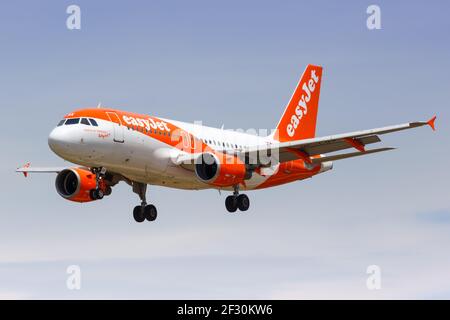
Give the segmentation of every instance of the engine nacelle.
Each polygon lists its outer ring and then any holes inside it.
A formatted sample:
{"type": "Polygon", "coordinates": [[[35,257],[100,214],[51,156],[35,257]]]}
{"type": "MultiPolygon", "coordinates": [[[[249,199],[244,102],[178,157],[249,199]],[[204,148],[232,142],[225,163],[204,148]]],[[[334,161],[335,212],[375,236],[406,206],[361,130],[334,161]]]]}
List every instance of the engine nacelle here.
{"type": "Polygon", "coordinates": [[[88,202],[93,201],[90,195],[90,191],[96,188],[96,176],[90,171],[86,169],[80,168],[69,168],[63,170],[57,175],[55,183],[56,189],[59,195],[68,200],[76,202],[88,202]]]}
{"type": "Polygon", "coordinates": [[[221,187],[229,187],[243,182],[251,177],[251,173],[246,168],[245,164],[238,158],[232,155],[220,154],[217,155],[212,153],[207,152],[200,155],[195,162],[195,172],[199,180],[208,184],[221,187]]]}

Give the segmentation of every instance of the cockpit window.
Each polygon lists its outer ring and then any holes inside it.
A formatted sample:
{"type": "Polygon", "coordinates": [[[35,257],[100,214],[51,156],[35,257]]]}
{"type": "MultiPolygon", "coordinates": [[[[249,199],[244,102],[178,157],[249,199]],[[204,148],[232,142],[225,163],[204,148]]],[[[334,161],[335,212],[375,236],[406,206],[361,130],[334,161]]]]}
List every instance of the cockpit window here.
{"type": "Polygon", "coordinates": [[[94,126],[98,126],[97,122],[95,122],[97,121],[91,118],[89,118],[89,120],[93,127],[94,126]]]}
{"type": "Polygon", "coordinates": [[[82,124],[90,126],[90,124],[86,118],[82,118],[81,120],[81,124],[82,124]]]}
{"type": "Polygon", "coordinates": [[[64,119],[60,121],[57,126],[58,126],[58,127],[63,125],[66,120],[64,119]]]}
{"type": "Polygon", "coordinates": [[[67,119],[65,123],[65,125],[69,125],[78,124],[80,119],[78,118],[70,118],[72,119],[67,119]]]}

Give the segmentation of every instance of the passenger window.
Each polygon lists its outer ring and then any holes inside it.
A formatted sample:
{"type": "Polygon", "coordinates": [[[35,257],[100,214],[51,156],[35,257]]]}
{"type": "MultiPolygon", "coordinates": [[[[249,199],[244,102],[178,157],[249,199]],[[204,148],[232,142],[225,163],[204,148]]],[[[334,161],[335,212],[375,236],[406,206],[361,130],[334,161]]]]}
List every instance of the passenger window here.
{"type": "Polygon", "coordinates": [[[66,120],[64,119],[60,121],[57,126],[58,126],[58,127],[63,125],[66,120]]]}
{"type": "Polygon", "coordinates": [[[65,123],[65,125],[71,125],[78,124],[80,119],[78,118],[70,118],[72,119],[67,119],[65,123]]]}
{"type": "Polygon", "coordinates": [[[90,126],[90,124],[86,118],[82,118],[81,120],[81,124],[82,124],[90,126]]]}
{"type": "Polygon", "coordinates": [[[89,118],[89,120],[92,126],[98,126],[97,122],[95,122],[97,121],[91,118],[89,118]]]}

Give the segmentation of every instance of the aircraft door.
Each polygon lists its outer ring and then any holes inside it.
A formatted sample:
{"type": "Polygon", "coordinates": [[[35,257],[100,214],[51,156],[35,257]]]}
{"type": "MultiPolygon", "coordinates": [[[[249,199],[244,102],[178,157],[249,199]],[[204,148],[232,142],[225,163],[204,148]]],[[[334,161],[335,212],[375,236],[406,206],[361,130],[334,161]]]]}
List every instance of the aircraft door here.
{"type": "Polygon", "coordinates": [[[114,137],[113,138],[114,142],[123,143],[124,143],[124,127],[117,113],[113,112],[107,112],[107,114],[110,119],[113,123],[113,133],[114,137]]]}

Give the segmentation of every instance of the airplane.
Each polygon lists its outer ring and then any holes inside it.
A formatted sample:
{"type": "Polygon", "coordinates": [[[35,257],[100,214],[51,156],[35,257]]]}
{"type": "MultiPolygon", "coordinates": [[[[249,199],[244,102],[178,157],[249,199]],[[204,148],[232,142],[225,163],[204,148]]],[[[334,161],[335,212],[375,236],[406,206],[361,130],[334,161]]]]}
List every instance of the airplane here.
{"type": "Polygon", "coordinates": [[[429,120],[321,137],[315,136],[322,72],[322,66],[308,65],[302,75],[279,121],[275,131],[265,137],[241,132],[220,129],[141,114],[101,107],[76,110],[66,115],[49,134],[48,143],[51,150],[60,157],[77,165],[64,168],[32,168],[29,163],[16,170],[26,176],[30,173],[56,173],[55,185],[57,193],[66,200],[77,202],[89,202],[99,200],[112,194],[112,188],[121,181],[126,182],[139,197],[141,202],[132,212],[135,222],[154,221],[157,216],[157,208],[152,204],[147,204],[146,196],[147,184],[189,190],[215,189],[232,192],[224,201],[228,212],[247,211],[250,205],[249,197],[240,191],[264,189],[309,178],[333,169],[333,161],[386,151],[394,149],[389,147],[366,149],[367,145],[380,142],[380,135],[427,125],[435,130],[435,116],[429,120]],[[340,153],[348,148],[351,152],[340,153]]]}

